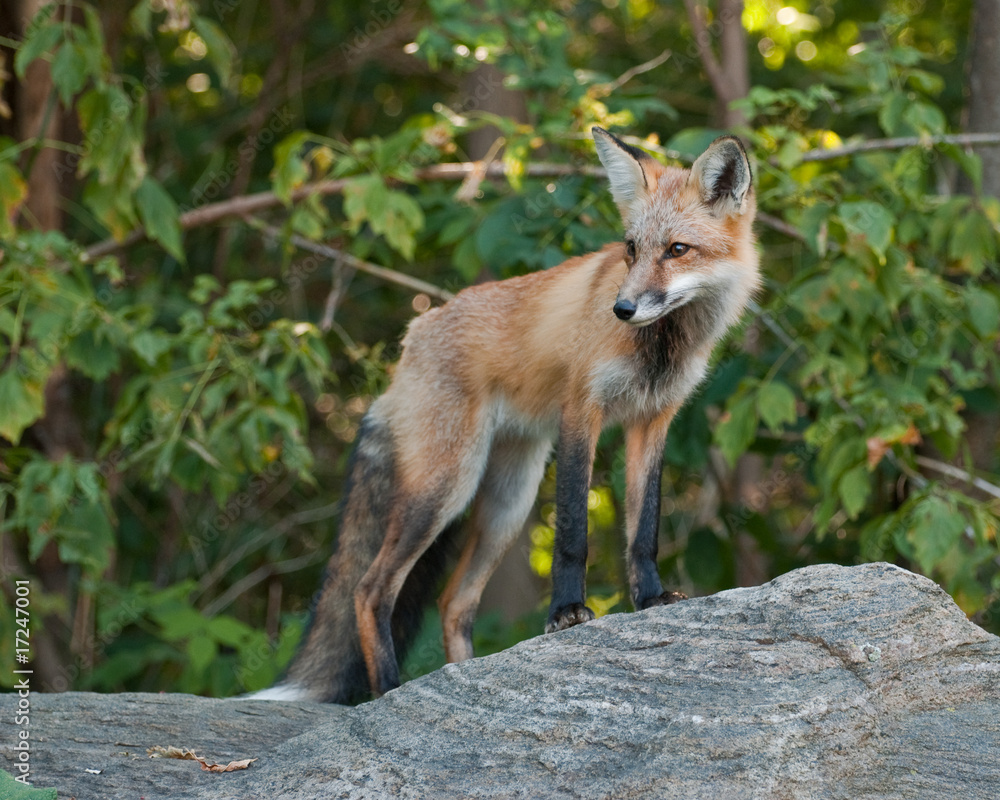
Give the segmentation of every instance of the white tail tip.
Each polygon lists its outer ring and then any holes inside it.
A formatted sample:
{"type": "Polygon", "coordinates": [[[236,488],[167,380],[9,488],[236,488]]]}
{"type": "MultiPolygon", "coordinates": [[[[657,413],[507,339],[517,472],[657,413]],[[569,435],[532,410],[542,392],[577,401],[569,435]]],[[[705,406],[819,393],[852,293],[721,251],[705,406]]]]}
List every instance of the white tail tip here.
{"type": "Polygon", "coordinates": [[[310,699],[309,694],[305,688],[293,683],[287,684],[280,684],[243,696],[238,699],[285,701],[301,701],[310,699]]]}

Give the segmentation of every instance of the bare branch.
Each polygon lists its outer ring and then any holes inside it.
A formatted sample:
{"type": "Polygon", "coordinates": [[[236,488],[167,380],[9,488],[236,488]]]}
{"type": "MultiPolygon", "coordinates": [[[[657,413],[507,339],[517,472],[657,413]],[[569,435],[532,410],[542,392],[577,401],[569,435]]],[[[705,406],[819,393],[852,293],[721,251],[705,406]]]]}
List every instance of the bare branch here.
{"type": "Polygon", "coordinates": [[[801,241],[806,241],[805,235],[792,225],[777,217],[767,213],[758,211],[756,215],[757,221],[791,238],[801,241]]]}
{"type": "Polygon", "coordinates": [[[247,221],[252,225],[275,239],[286,239],[297,247],[337,261],[341,261],[344,265],[379,278],[434,297],[445,302],[452,298],[455,294],[415,277],[359,259],[351,254],[310,240],[296,234],[286,235],[276,227],[254,218],[247,221]]]}
{"type": "Polygon", "coordinates": [[[324,305],[324,312],[319,324],[320,330],[327,332],[333,327],[335,314],[351,280],[356,272],[353,268],[345,268],[342,257],[334,261],[331,288],[324,305]]]}
{"type": "Polygon", "coordinates": [[[606,96],[612,94],[623,86],[634,77],[654,69],[668,60],[672,54],[671,50],[667,49],[653,59],[631,68],[621,75],[614,81],[600,87],[600,96],[606,96]]]}
{"type": "MultiPolygon", "coordinates": [[[[952,144],[964,146],[977,145],[995,146],[1000,145],[1000,133],[968,133],[922,137],[903,137],[863,141],[835,148],[810,150],[802,154],[800,160],[804,162],[824,161],[864,152],[900,149],[916,146],[929,146],[941,144],[952,144]]],[[[772,163],[777,163],[772,159],[772,163]]]]}
{"type": "Polygon", "coordinates": [[[958,480],[975,487],[995,498],[1000,499],[1000,488],[995,485],[956,466],[917,454],[915,458],[916,463],[920,466],[951,478],[958,480]]]}
{"type": "Polygon", "coordinates": [[[230,605],[243,594],[247,592],[260,583],[275,575],[298,571],[304,568],[323,561],[328,557],[328,553],[324,551],[306,553],[301,556],[276,563],[267,563],[235,582],[224,592],[205,606],[202,612],[205,616],[210,618],[218,614],[230,605]]]}

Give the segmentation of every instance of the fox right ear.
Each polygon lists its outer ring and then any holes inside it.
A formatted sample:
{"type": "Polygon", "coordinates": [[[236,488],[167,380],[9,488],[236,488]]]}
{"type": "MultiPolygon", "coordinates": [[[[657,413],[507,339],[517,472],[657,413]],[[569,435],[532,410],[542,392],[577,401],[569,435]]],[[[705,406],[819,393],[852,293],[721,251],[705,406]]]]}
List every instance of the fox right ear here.
{"type": "Polygon", "coordinates": [[[752,187],[752,172],[746,152],[740,140],[733,136],[722,136],[715,140],[694,163],[691,169],[692,177],[697,183],[702,201],[711,208],[717,216],[726,217],[743,214],[746,209],[746,199],[752,187]]]}
{"type": "Polygon", "coordinates": [[[629,146],[601,127],[593,126],[592,133],[599,158],[607,171],[612,194],[623,218],[627,222],[631,215],[636,201],[645,195],[648,187],[646,173],[643,168],[643,161],[651,161],[651,157],[639,149],[629,146]]]}

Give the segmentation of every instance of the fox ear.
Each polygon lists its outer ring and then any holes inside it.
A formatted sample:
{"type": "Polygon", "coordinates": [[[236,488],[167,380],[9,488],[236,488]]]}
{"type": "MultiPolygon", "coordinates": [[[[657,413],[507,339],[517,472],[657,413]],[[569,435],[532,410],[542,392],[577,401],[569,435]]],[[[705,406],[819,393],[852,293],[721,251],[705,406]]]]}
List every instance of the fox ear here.
{"type": "Polygon", "coordinates": [[[742,214],[746,209],[746,200],[752,186],[752,173],[748,158],[740,140],[733,136],[723,136],[714,141],[692,166],[692,180],[697,182],[702,201],[713,209],[715,215],[726,217],[742,214]]]}
{"type": "Polygon", "coordinates": [[[648,187],[646,173],[643,167],[643,161],[653,161],[646,153],[623,142],[601,127],[593,126],[592,133],[599,158],[607,171],[612,194],[624,220],[628,220],[634,208],[635,202],[645,195],[648,187]]]}

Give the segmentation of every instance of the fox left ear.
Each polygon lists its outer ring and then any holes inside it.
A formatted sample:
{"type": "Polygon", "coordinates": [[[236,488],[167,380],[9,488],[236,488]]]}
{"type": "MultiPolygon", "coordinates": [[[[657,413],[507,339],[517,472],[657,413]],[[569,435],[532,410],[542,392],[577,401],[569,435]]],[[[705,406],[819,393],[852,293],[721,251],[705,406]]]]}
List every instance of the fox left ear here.
{"type": "Polygon", "coordinates": [[[652,163],[651,157],[644,152],[628,145],[601,127],[593,126],[592,132],[598,155],[607,172],[612,194],[622,216],[627,224],[637,200],[644,196],[648,188],[646,173],[643,167],[644,160],[652,163]]]}
{"type": "Polygon", "coordinates": [[[740,215],[746,210],[746,200],[752,186],[752,172],[746,152],[740,140],[733,136],[723,136],[714,141],[692,166],[692,180],[697,182],[702,201],[711,207],[716,215],[725,217],[740,215]]]}

